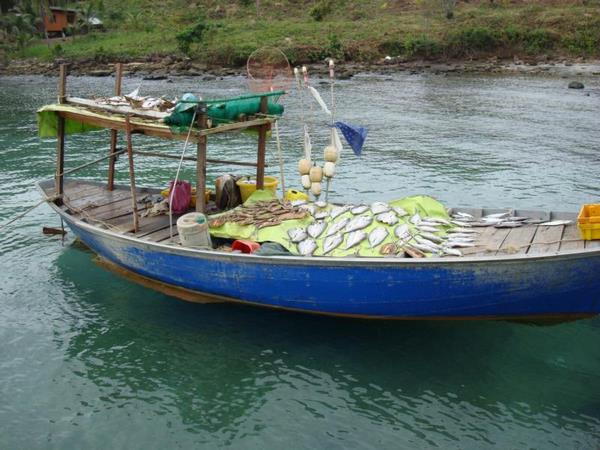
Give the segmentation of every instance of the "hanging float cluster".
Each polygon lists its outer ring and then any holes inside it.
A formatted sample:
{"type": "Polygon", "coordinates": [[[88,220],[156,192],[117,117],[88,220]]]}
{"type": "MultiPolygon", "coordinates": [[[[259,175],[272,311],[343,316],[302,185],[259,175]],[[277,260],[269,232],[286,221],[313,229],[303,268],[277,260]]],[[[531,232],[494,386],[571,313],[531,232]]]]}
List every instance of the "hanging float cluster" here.
{"type": "MultiPolygon", "coordinates": [[[[327,182],[327,193],[330,181],[336,175],[336,164],[339,159],[341,148],[341,144],[337,132],[333,126],[333,114],[329,110],[317,91],[308,84],[308,76],[306,67],[302,66],[303,81],[300,77],[300,72],[297,67],[293,70],[300,89],[305,88],[311,93],[325,112],[331,115],[331,144],[326,146],[323,153],[324,163],[322,167],[312,160],[312,149],[307,124],[304,125],[304,158],[299,161],[298,166],[298,170],[301,177],[301,183],[303,187],[307,192],[309,191],[318,199],[322,192],[322,182],[324,177],[327,182]]],[[[334,111],[333,85],[334,81],[334,63],[332,59],[329,60],[329,71],[332,94],[332,110],[334,111]]]]}

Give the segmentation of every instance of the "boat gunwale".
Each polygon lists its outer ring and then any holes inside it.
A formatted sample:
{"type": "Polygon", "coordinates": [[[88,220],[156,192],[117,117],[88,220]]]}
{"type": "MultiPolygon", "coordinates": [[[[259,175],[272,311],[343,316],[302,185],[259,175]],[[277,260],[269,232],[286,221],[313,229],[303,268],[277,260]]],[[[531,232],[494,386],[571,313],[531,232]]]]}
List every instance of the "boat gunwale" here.
{"type": "MultiPolygon", "coordinates": [[[[48,202],[51,208],[68,222],[72,222],[78,227],[92,233],[105,235],[122,241],[131,242],[148,250],[158,250],[171,254],[190,257],[200,257],[204,259],[223,260],[239,263],[254,263],[267,264],[275,262],[279,264],[330,267],[360,267],[365,268],[394,267],[426,265],[452,266],[458,264],[488,263],[492,262],[509,263],[520,263],[541,260],[545,261],[550,260],[560,261],[592,256],[600,256],[600,248],[594,249],[573,250],[553,253],[531,255],[527,254],[476,256],[449,256],[441,258],[402,258],[380,257],[335,257],[313,256],[309,257],[297,255],[282,256],[276,255],[262,255],[224,252],[220,251],[186,247],[143,240],[134,236],[119,233],[90,224],[68,213],[52,202],[48,202]]],[[[45,180],[35,183],[45,196],[46,194],[41,184],[53,182],[53,180],[45,180]]],[[[94,184],[102,185],[102,183],[89,181],[94,184]]]]}

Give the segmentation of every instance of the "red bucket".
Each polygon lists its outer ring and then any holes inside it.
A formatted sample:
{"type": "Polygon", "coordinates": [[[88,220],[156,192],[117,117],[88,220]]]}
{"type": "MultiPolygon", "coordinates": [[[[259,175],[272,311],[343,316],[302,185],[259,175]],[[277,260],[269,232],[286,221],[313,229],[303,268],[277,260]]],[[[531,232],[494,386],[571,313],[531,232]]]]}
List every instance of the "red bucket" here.
{"type": "Polygon", "coordinates": [[[243,253],[252,253],[260,248],[260,244],[256,242],[248,240],[235,240],[232,244],[232,251],[240,251],[243,253]]]}

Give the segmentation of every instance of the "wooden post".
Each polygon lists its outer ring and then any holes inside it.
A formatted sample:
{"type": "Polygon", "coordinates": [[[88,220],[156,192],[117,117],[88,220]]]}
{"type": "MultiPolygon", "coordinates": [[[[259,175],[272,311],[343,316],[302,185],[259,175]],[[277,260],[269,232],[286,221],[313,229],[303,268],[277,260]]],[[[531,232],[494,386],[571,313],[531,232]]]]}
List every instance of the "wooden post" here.
{"type": "MultiPolygon", "coordinates": [[[[57,130],[57,157],[55,181],[55,189],[56,195],[62,196],[64,193],[64,174],[65,132],[65,119],[59,113],[58,117],[57,130]]],[[[61,63],[60,68],[58,90],[58,103],[62,104],[66,102],[66,65],[61,63]]],[[[62,205],[62,197],[58,200],[62,205]]]]}
{"type": "Polygon", "coordinates": [[[130,116],[126,115],[125,119],[126,129],[126,133],[127,149],[129,165],[130,186],[132,197],[133,223],[134,231],[136,234],[139,229],[139,219],[137,209],[137,205],[136,190],[135,181],[134,162],[133,158],[132,137],[132,131],[130,121],[130,116]]]}
{"type": "MultiPolygon", "coordinates": [[[[266,143],[266,138],[269,125],[263,125],[259,127],[258,146],[257,162],[256,181],[256,187],[258,191],[264,188],[265,163],[266,143]]],[[[262,96],[260,102],[260,112],[267,115],[268,109],[268,97],[262,96]]]]}
{"type": "MultiPolygon", "coordinates": [[[[197,145],[197,169],[196,192],[196,211],[203,213],[205,213],[206,209],[205,193],[206,175],[207,138],[207,136],[200,136],[197,145]]],[[[203,130],[207,128],[207,108],[205,103],[200,103],[197,108],[197,125],[199,130],[203,130]]]]}
{"type": "MultiPolygon", "coordinates": [[[[111,156],[109,160],[108,177],[107,189],[111,192],[114,188],[114,180],[115,170],[116,156],[111,156]]],[[[116,63],[115,86],[115,96],[121,96],[122,72],[122,63],[116,63]]],[[[117,142],[118,134],[117,130],[111,130],[110,147],[110,154],[115,154],[117,150],[117,142]]]]}

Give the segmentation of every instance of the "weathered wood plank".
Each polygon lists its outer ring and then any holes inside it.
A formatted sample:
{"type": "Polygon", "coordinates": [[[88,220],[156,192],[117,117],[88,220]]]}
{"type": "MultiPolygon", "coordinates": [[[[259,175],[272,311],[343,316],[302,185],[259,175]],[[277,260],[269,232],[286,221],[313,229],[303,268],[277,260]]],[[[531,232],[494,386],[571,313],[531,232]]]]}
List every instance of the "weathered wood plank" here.
{"type": "Polygon", "coordinates": [[[527,253],[528,254],[537,254],[558,252],[564,228],[564,226],[551,226],[539,225],[531,245],[527,253]]]}
{"type": "MultiPolygon", "coordinates": [[[[156,233],[162,233],[170,237],[168,216],[157,216],[156,219],[160,218],[160,220],[148,221],[144,224],[145,228],[140,230],[140,231],[134,235],[139,238],[144,238],[150,235],[154,235],[156,233]]],[[[173,225],[173,233],[174,235],[178,234],[177,229],[177,219],[181,216],[179,215],[173,217],[172,223],[173,225]]]]}
{"type": "Polygon", "coordinates": [[[506,238],[502,244],[497,254],[525,254],[529,248],[529,244],[531,243],[533,238],[536,233],[537,227],[533,225],[531,226],[526,226],[510,229],[510,230],[506,238]]]}
{"type": "MultiPolygon", "coordinates": [[[[61,111],[58,113],[60,117],[77,121],[96,126],[116,130],[125,131],[126,127],[123,118],[119,116],[90,115],[90,113],[82,110],[82,112],[68,111],[61,111]]],[[[268,125],[276,119],[270,118],[259,118],[251,120],[221,125],[201,131],[196,130],[191,133],[189,142],[197,142],[203,136],[258,127],[268,125]]],[[[141,133],[151,136],[167,139],[186,140],[188,134],[184,133],[172,133],[170,128],[165,125],[137,118],[132,118],[131,123],[135,133],[141,133]]]]}
{"type": "Polygon", "coordinates": [[[482,255],[495,255],[501,247],[509,233],[511,229],[490,227],[486,229],[487,233],[483,233],[478,246],[481,251],[475,254],[482,255]]]}
{"type": "Polygon", "coordinates": [[[110,191],[105,191],[82,197],[74,200],[69,198],[69,204],[75,208],[79,209],[103,206],[132,196],[130,192],[118,190],[110,191]]]}
{"type": "Polygon", "coordinates": [[[559,250],[562,251],[570,251],[583,250],[585,247],[584,241],[581,238],[579,230],[576,224],[575,224],[565,226],[560,245],[559,250]]]}
{"type": "MultiPolygon", "coordinates": [[[[154,242],[160,242],[170,238],[170,228],[167,223],[167,226],[161,229],[152,232],[145,235],[146,236],[140,236],[142,240],[154,242]]],[[[178,231],[175,223],[174,222],[173,231],[173,235],[174,237],[178,235],[178,231]]]]}
{"type": "MultiPolygon", "coordinates": [[[[474,255],[480,253],[484,251],[484,247],[494,233],[495,232],[493,227],[489,227],[485,228],[482,228],[480,233],[474,235],[475,239],[475,247],[460,249],[464,256],[470,255],[474,255]]],[[[473,214],[470,211],[469,214],[473,214]]]]}

